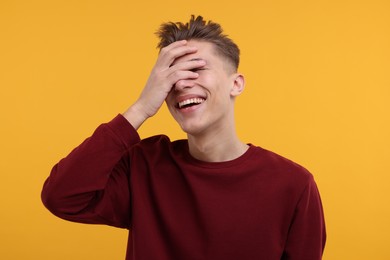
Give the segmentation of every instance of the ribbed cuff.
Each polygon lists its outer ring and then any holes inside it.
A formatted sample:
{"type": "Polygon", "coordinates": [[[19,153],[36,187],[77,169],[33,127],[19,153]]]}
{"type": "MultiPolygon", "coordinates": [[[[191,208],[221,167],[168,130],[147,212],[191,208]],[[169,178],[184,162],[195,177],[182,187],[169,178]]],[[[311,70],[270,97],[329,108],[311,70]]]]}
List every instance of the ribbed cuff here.
{"type": "Polygon", "coordinates": [[[119,114],[109,122],[108,121],[107,125],[120,140],[124,143],[126,147],[130,147],[140,141],[140,138],[138,133],[135,129],[127,120],[123,115],[119,114]]]}

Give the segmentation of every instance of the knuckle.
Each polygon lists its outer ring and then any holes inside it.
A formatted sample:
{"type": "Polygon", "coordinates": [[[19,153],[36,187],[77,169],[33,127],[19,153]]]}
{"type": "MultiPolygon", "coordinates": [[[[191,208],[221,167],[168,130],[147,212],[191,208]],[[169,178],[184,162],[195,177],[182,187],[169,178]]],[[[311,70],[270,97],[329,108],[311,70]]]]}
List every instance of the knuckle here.
{"type": "Polygon", "coordinates": [[[174,78],[180,78],[182,73],[180,72],[182,71],[177,71],[177,70],[173,72],[172,75],[174,78]]]}
{"type": "Polygon", "coordinates": [[[162,48],[160,52],[161,55],[164,55],[169,52],[169,49],[167,45],[166,47],[162,48]]]}
{"type": "Polygon", "coordinates": [[[183,80],[179,80],[175,83],[175,87],[182,87],[183,83],[183,80]]]}

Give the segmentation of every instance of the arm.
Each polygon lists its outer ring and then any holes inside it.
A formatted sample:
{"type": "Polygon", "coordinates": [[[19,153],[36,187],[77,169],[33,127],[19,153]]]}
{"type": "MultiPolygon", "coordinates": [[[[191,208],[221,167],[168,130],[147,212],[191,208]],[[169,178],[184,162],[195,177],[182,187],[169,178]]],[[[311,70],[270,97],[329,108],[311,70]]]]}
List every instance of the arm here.
{"type": "Polygon", "coordinates": [[[131,146],[139,142],[138,134],[122,116],[120,114],[110,122],[99,126],[94,133],[67,156],[54,166],[49,177],[44,184],[42,192],[42,200],[45,206],[55,215],[64,219],[83,223],[106,224],[121,227],[129,227],[130,214],[130,193],[128,187],[129,183],[128,176],[129,163],[125,159],[124,155],[131,146]]]}
{"type": "Polygon", "coordinates": [[[52,172],[44,184],[42,192],[42,200],[45,206],[54,214],[62,218],[76,222],[105,224],[122,227],[129,227],[131,201],[129,183],[129,174],[130,169],[129,156],[125,156],[130,147],[140,141],[136,131],[146,119],[154,115],[158,110],[177,81],[185,79],[195,78],[199,75],[190,70],[203,65],[205,62],[193,61],[183,62],[179,64],[171,65],[176,58],[196,52],[196,48],[188,46],[186,41],[178,41],[162,49],[155,66],[152,71],[144,89],[139,98],[122,116],[118,115],[114,120],[97,128],[94,134],[53,167],[52,172]]]}
{"type": "Polygon", "coordinates": [[[296,208],[294,218],[291,224],[282,259],[285,260],[318,260],[322,259],[322,256],[325,245],[326,238],[326,234],[324,218],[322,205],[319,193],[316,185],[312,176],[311,177],[307,185],[301,196],[296,208]]]}

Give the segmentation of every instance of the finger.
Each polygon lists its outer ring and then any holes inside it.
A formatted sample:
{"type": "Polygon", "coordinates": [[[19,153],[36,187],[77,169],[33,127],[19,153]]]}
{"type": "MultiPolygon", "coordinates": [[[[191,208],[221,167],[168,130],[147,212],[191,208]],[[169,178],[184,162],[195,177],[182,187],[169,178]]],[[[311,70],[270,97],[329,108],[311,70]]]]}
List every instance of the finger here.
{"type": "Polygon", "coordinates": [[[192,80],[183,79],[179,80],[175,83],[173,84],[173,88],[177,90],[183,89],[187,87],[191,87],[195,86],[195,81],[193,80],[192,80]]]}
{"type": "Polygon", "coordinates": [[[169,68],[169,71],[173,72],[177,70],[191,70],[203,68],[206,64],[206,61],[201,59],[195,59],[193,60],[189,60],[180,62],[173,65],[169,68]]]}
{"type": "Polygon", "coordinates": [[[171,83],[170,83],[172,86],[177,82],[181,80],[195,79],[199,77],[199,74],[195,72],[189,71],[190,70],[180,71],[178,70],[169,75],[168,78],[171,83]]]}
{"type": "Polygon", "coordinates": [[[183,46],[187,44],[188,41],[186,40],[179,40],[181,41],[176,41],[168,45],[163,48],[162,48],[160,52],[166,52],[177,47],[183,46]]]}
{"type": "Polygon", "coordinates": [[[157,60],[156,65],[161,67],[166,68],[170,67],[175,60],[179,58],[188,54],[195,53],[197,50],[197,48],[193,46],[184,45],[180,45],[173,48],[165,49],[161,51],[160,55],[157,60]]]}

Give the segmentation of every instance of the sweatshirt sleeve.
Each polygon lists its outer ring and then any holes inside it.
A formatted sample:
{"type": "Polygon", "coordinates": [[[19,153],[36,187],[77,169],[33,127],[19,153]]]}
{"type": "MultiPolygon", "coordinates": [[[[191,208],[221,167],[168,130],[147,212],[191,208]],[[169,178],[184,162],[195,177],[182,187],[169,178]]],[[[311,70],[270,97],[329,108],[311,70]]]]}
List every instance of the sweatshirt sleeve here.
{"type": "Polygon", "coordinates": [[[318,260],[322,259],[322,256],[325,245],[326,238],[326,234],[324,216],[320,195],[315,182],[311,175],[309,181],[304,190],[296,207],[295,214],[289,230],[288,238],[286,242],[284,254],[282,258],[284,260],[318,260]]]}
{"type": "Polygon", "coordinates": [[[105,224],[118,227],[129,228],[131,215],[131,195],[129,187],[129,165],[127,153],[129,148],[140,141],[139,135],[122,115],[118,115],[108,123],[100,125],[90,137],[72,151],[69,155],[58,162],[53,168],[43,187],[41,195],[43,204],[55,215],[64,219],[77,222],[95,224],[105,224]]]}

